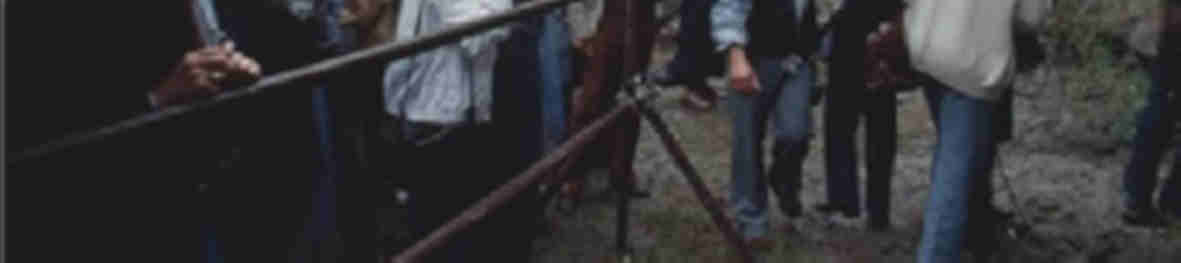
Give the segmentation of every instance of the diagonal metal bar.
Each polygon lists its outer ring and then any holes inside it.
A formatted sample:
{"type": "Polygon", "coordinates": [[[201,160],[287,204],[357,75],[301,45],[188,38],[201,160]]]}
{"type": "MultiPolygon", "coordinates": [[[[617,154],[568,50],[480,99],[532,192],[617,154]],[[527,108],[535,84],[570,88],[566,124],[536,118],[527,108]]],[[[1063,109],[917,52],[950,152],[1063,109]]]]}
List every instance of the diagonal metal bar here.
{"type": "Polygon", "coordinates": [[[714,198],[697,172],[690,162],[686,154],[671,133],[667,124],[660,115],[645,104],[641,104],[636,107],[641,114],[650,124],[660,138],[663,145],[685,177],[696,195],[711,216],[714,222],[732,247],[738,252],[744,262],[753,263],[755,259],[748,245],[739,235],[726,215],[722,206],[718,200],[714,198]]]}
{"type": "Polygon", "coordinates": [[[92,130],[69,135],[54,141],[20,151],[10,159],[10,164],[43,157],[67,148],[98,141],[114,135],[180,117],[252,96],[278,89],[283,86],[311,79],[366,63],[398,59],[460,40],[465,37],[567,4],[577,0],[536,0],[522,4],[518,7],[474,21],[458,25],[408,41],[389,43],[318,62],[307,66],[275,74],[246,87],[221,94],[205,100],[189,104],[169,107],[92,130]]]}
{"type": "Polygon", "coordinates": [[[562,145],[551,154],[530,166],[527,170],[496,189],[487,196],[471,206],[423,239],[390,261],[396,263],[405,263],[418,262],[423,256],[447,242],[454,234],[467,228],[533,185],[543,176],[558,165],[560,161],[570,155],[579,151],[626,111],[633,109],[640,103],[656,97],[658,93],[651,93],[634,100],[627,101],[619,105],[602,117],[592,123],[562,145]]]}

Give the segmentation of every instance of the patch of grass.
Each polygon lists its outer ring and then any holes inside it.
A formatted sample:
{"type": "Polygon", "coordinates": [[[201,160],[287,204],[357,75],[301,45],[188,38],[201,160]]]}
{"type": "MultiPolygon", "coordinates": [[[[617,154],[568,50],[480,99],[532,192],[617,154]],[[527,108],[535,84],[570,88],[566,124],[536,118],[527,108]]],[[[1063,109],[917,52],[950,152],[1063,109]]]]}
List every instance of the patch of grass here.
{"type": "Polygon", "coordinates": [[[1165,234],[1165,238],[1169,241],[1174,242],[1181,242],[1181,221],[1175,221],[1167,230],[1165,234]]]}
{"type": "MultiPolygon", "coordinates": [[[[639,223],[650,226],[655,238],[654,246],[638,253],[638,262],[734,262],[738,257],[713,223],[704,212],[699,209],[671,208],[645,212],[638,217],[639,223]]],[[[794,246],[789,239],[777,240],[777,246],[768,251],[761,252],[758,256],[763,258],[765,262],[823,262],[824,254],[819,251],[814,251],[807,248],[794,246]]]]}

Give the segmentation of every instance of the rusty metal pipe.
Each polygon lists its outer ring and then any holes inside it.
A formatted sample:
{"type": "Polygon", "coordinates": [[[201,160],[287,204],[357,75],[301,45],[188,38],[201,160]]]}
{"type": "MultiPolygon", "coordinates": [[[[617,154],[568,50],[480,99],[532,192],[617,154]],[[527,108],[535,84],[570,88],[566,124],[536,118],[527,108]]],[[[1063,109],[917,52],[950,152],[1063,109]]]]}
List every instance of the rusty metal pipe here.
{"type": "Polygon", "coordinates": [[[605,115],[599,118],[543,159],[535,163],[527,170],[496,189],[487,196],[471,206],[423,239],[417,242],[411,247],[390,261],[396,263],[405,263],[418,262],[423,256],[447,242],[454,234],[467,228],[533,185],[547,172],[557,166],[562,159],[575,152],[579,151],[626,111],[635,108],[639,103],[654,98],[657,94],[653,93],[635,100],[628,101],[617,106],[605,115]]]}
{"type": "Polygon", "coordinates": [[[641,104],[636,108],[649,123],[659,136],[664,147],[673,158],[676,165],[681,171],[697,197],[709,213],[715,224],[731,246],[738,252],[744,262],[753,263],[755,259],[748,245],[735,230],[720,202],[712,196],[704,182],[690,162],[686,154],[669,130],[668,126],[661,116],[645,104],[641,104]]]}

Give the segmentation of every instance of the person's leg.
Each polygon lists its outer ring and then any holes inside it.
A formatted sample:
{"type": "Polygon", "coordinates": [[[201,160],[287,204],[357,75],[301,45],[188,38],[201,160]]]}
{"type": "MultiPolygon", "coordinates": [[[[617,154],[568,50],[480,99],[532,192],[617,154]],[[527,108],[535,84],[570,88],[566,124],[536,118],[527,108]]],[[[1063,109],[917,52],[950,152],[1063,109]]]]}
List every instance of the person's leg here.
{"type": "MultiPolygon", "coordinates": [[[[456,177],[474,170],[483,170],[486,156],[482,156],[471,149],[478,146],[478,132],[469,127],[454,129],[438,141],[409,149],[415,154],[405,156],[409,176],[423,177],[413,190],[414,197],[410,203],[410,222],[415,233],[414,238],[415,242],[422,240],[454,218],[485,194],[491,180],[488,176],[456,177]],[[457,166],[455,162],[463,162],[465,165],[457,166]]],[[[489,253],[479,240],[490,227],[488,222],[482,221],[465,230],[458,232],[443,245],[425,256],[423,262],[471,262],[489,253]]]]}
{"type": "Polygon", "coordinates": [[[685,69],[683,78],[688,92],[712,105],[718,101],[718,95],[706,82],[706,77],[717,71],[716,67],[723,62],[717,59],[718,55],[713,52],[714,45],[710,35],[709,11],[716,0],[687,0],[682,3],[681,12],[682,31],[678,38],[678,50],[677,59],[684,58],[685,69]]]}
{"type": "Polygon", "coordinates": [[[542,127],[542,142],[543,152],[549,152],[556,148],[565,138],[566,123],[565,96],[566,87],[570,84],[570,64],[571,48],[569,31],[562,19],[561,13],[556,11],[545,15],[540,38],[539,49],[539,64],[538,71],[541,83],[542,127]]]}
{"type": "Polygon", "coordinates": [[[710,35],[710,29],[709,12],[715,0],[683,0],[678,10],[680,17],[680,31],[676,38],[677,49],[674,57],[658,75],[656,81],[666,85],[686,84],[697,77],[695,73],[701,69],[708,67],[707,61],[703,61],[701,55],[707,55],[712,53],[713,44],[710,35]]]}
{"type": "MultiPolygon", "coordinates": [[[[1176,219],[1181,219],[1181,154],[1175,154],[1181,151],[1181,145],[1175,151],[1174,163],[1169,176],[1166,180],[1164,185],[1161,187],[1160,194],[1157,204],[1159,210],[1176,219]]],[[[1176,116],[1181,113],[1181,99],[1177,98],[1173,98],[1168,101],[1169,110],[1166,114],[1171,116],[1176,116]]],[[[1172,135],[1177,121],[1175,118],[1163,124],[1167,134],[1172,135]]],[[[1159,70],[1163,70],[1166,65],[1162,65],[1159,70]]],[[[1160,143],[1167,143],[1171,140],[1165,140],[1160,143]]],[[[1172,85],[1159,85],[1157,86],[1167,87],[1172,85]]],[[[1168,79],[1159,79],[1164,83],[1168,79]]]]}
{"type": "Polygon", "coordinates": [[[1158,202],[1159,209],[1175,219],[1181,219],[1181,154],[1175,154],[1175,160],[1170,174],[1162,188],[1158,202]]]}
{"type": "Polygon", "coordinates": [[[826,186],[828,202],[817,207],[821,212],[841,212],[847,217],[857,217],[860,213],[860,196],[858,188],[858,161],[855,152],[855,140],[854,136],[859,119],[859,114],[863,109],[863,97],[866,89],[863,74],[864,70],[865,40],[866,32],[859,23],[849,21],[836,25],[835,30],[834,49],[832,59],[832,66],[829,72],[829,86],[826,92],[825,118],[824,122],[827,182],[826,186]]]}
{"type": "Polygon", "coordinates": [[[866,209],[868,213],[868,224],[871,229],[884,230],[890,228],[891,180],[894,168],[897,140],[896,116],[897,112],[895,92],[890,91],[871,94],[869,99],[866,124],[866,149],[865,153],[867,162],[866,209]]]}
{"type": "Polygon", "coordinates": [[[1150,92],[1146,94],[1147,105],[1140,114],[1137,127],[1137,132],[1133,142],[1134,146],[1130,163],[1126,167],[1123,179],[1123,191],[1127,212],[1124,219],[1129,223],[1137,225],[1151,225],[1153,216],[1152,196],[1156,188],[1158,167],[1165,150],[1165,146],[1172,134],[1176,114],[1169,114],[1175,110],[1169,102],[1169,88],[1159,84],[1160,77],[1157,73],[1158,68],[1153,68],[1151,74],[1152,85],[1150,92]]]}
{"type": "Polygon", "coordinates": [[[730,208],[734,210],[738,231],[747,239],[764,237],[770,228],[766,211],[767,203],[767,186],[763,172],[763,154],[762,139],[766,131],[766,122],[774,97],[766,98],[777,90],[778,85],[774,84],[783,72],[778,69],[778,60],[754,58],[752,62],[764,90],[758,95],[734,94],[729,99],[729,105],[733,114],[733,143],[731,175],[730,208]]]}
{"type": "Polygon", "coordinates": [[[341,242],[338,229],[337,218],[337,189],[342,171],[342,164],[336,142],[336,121],[333,115],[335,108],[330,103],[328,89],[314,89],[312,97],[312,106],[315,113],[315,128],[319,146],[316,150],[319,157],[317,170],[314,174],[315,178],[311,212],[311,218],[304,226],[304,233],[308,234],[314,251],[312,262],[330,262],[341,254],[341,242]]]}
{"type": "MultiPolygon", "coordinates": [[[[774,160],[768,175],[772,187],[778,195],[780,207],[787,216],[792,217],[800,215],[801,209],[799,198],[803,162],[809,150],[809,141],[812,124],[810,99],[815,88],[814,73],[810,67],[805,64],[795,73],[780,83],[766,81],[764,87],[775,85],[781,86],[779,93],[774,99],[774,160]]],[[[766,76],[768,80],[774,81],[778,77],[772,76],[766,76]]]]}
{"type": "Polygon", "coordinates": [[[995,112],[996,103],[972,98],[945,87],[928,87],[928,89],[943,89],[940,101],[929,101],[939,104],[940,111],[935,114],[939,123],[938,141],[932,167],[932,180],[930,193],[925,210],[923,231],[918,252],[918,262],[923,263],[946,262],[959,262],[961,248],[965,239],[965,224],[967,220],[971,196],[980,171],[989,169],[995,154],[992,116],[995,112]]]}

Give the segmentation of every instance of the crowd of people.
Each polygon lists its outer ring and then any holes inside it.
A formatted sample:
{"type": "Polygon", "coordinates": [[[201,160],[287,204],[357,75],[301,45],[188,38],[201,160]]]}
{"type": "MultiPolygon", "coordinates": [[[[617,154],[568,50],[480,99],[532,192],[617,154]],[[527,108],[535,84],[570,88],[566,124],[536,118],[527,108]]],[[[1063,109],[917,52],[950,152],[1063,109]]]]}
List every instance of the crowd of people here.
{"type": "MultiPolygon", "coordinates": [[[[1012,92],[1008,86],[978,89],[924,75],[907,64],[900,19],[905,1],[845,0],[827,26],[819,25],[817,4],[810,0],[681,0],[677,55],[668,66],[648,71],[658,27],[654,1],[582,0],[402,59],[360,65],[267,95],[252,97],[134,137],[118,139],[86,153],[20,171],[29,184],[48,188],[62,182],[28,175],[79,174],[66,169],[86,169],[108,176],[83,179],[62,189],[95,196],[82,204],[43,192],[36,197],[64,207],[85,207],[106,229],[44,227],[29,231],[78,231],[98,243],[104,236],[129,235],[169,257],[189,258],[151,239],[170,235],[199,240],[202,262],[240,261],[351,262],[382,260],[397,251],[386,251],[389,229],[405,227],[412,239],[420,239],[560,145],[609,109],[632,76],[643,75],[656,84],[686,86],[685,106],[708,111],[723,102],[733,121],[732,162],[728,201],[739,233],[756,248],[771,244],[767,189],[777,195],[780,212],[798,218],[806,208],[800,201],[802,169],[813,134],[811,107],[819,101],[816,63],[827,62],[829,83],[823,96],[827,201],[814,206],[814,211],[858,219],[865,209],[868,230],[890,230],[890,185],[894,172],[897,91],[922,88],[938,134],[917,262],[958,262],[962,247],[987,257],[990,243],[983,231],[1006,220],[1008,214],[992,206],[990,175],[998,144],[1012,137],[1012,92]],[[863,121],[866,129],[866,191],[860,192],[854,134],[863,121]],[[165,231],[127,231],[162,210],[171,224],[165,231]],[[724,100],[704,80],[723,74],[730,93],[724,100]],[[762,142],[770,130],[772,165],[764,169],[762,142]],[[405,218],[382,212],[393,206],[406,210],[405,218]],[[185,200],[153,206],[141,199],[185,200]],[[132,207],[165,207],[155,213],[132,207]]],[[[8,94],[23,101],[10,103],[9,153],[77,130],[208,98],[272,74],[392,41],[404,41],[511,9],[529,0],[312,0],[241,1],[184,0],[117,3],[72,3],[86,6],[62,11],[66,23],[12,28],[10,51],[47,50],[19,62],[48,61],[49,65],[24,64],[11,78],[44,83],[36,89],[11,88],[8,94]]],[[[1128,224],[1160,227],[1181,213],[1181,167],[1174,167],[1155,204],[1156,172],[1175,123],[1174,76],[1164,73],[1178,61],[1176,1],[1168,1],[1159,54],[1152,67],[1152,90],[1140,119],[1133,157],[1124,177],[1128,224]]],[[[430,255],[429,262],[529,261],[535,221],[544,210],[539,190],[524,193],[430,255]]],[[[631,197],[646,197],[632,170],[641,120],[635,111],[625,113],[579,157],[565,160],[558,173],[585,174],[598,165],[608,165],[612,184],[631,197]]],[[[583,193],[583,178],[548,185],[561,188],[562,198],[577,201],[583,193]]],[[[70,212],[25,208],[27,221],[70,216],[70,212]]],[[[137,251],[108,245],[90,249],[91,255],[114,256],[137,251]]],[[[1016,43],[1018,64],[1026,65],[1038,46],[1016,43]]],[[[62,10],[29,2],[10,4],[11,10],[62,10]]],[[[1033,27],[1014,21],[1017,42],[1028,40],[1033,27]]],[[[58,241],[43,236],[28,244],[51,246],[58,241]]]]}

